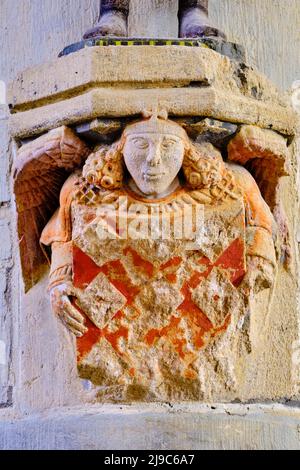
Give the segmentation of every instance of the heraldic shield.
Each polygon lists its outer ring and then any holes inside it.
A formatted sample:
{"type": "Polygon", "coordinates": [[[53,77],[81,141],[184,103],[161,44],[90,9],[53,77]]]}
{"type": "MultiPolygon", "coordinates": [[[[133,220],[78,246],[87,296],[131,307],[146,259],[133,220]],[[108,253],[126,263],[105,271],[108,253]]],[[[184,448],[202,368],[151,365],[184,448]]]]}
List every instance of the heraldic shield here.
{"type": "MultiPolygon", "coordinates": [[[[86,206],[74,201],[72,208],[73,230],[73,280],[77,299],[74,303],[86,320],[87,332],[77,340],[77,354],[79,375],[97,385],[105,396],[109,396],[109,389],[119,390],[120,398],[159,399],[164,396],[183,397],[190,399],[200,398],[202,370],[211,366],[212,351],[218,353],[227,331],[235,329],[244,313],[244,303],[238,288],[246,271],[245,256],[245,213],[243,200],[241,196],[229,204],[203,205],[201,192],[182,189],[171,197],[154,201],[138,198],[128,191],[114,191],[107,199],[116,210],[117,217],[116,232],[112,231],[113,210],[101,210],[101,204],[86,206]],[[166,220],[170,221],[168,233],[145,236],[135,229],[140,227],[141,213],[146,214],[153,214],[143,218],[155,227],[155,217],[160,227],[166,226],[166,220]],[[193,223],[193,238],[185,239],[179,228],[186,214],[193,223]],[[121,236],[120,225],[126,230],[124,222],[127,213],[127,236],[121,236]],[[103,233],[104,218],[107,223],[107,238],[103,233]],[[210,355],[205,353],[210,347],[210,355]]],[[[230,331],[230,339],[238,338],[230,331]]]]}

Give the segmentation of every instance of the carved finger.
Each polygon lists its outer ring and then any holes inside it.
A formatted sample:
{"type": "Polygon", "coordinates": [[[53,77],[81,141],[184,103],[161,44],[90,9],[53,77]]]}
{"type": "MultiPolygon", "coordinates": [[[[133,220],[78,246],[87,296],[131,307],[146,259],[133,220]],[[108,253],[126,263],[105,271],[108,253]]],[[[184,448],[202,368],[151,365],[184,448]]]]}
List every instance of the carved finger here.
{"type": "Polygon", "coordinates": [[[75,335],[75,336],[79,338],[83,336],[83,334],[71,326],[66,323],[65,324],[69,331],[75,335]]]}
{"type": "Polygon", "coordinates": [[[65,316],[65,321],[69,323],[68,324],[77,329],[81,332],[84,333],[88,331],[88,329],[83,325],[79,322],[77,321],[71,316],[67,314],[65,316]]]}
{"type": "Polygon", "coordinates": [[[82,335],[88,331],[88,329],[83,325],[75,320],[70,316],[66,315],[64,319],[66,323],[69,328],[76,331],[77,335],[80,334],[82,335]]]}
{"type": "Polygon", "coordinates": [[[85,320],[83,316],[76,308],[71,305],[69,298],[65,303],[65,309],[68,312],[69,316],[84,326],[85,320]]]}
{"type": "Polygon", "coordinates": [[[68,313],[69,315],[70,316],[80,323],[83,324],[84,324],[85,320],[84,318],[76,308],[74,307],[73,306],[68,296],[66,295],[64,295],[62,299],[63,309],[63,311],[68,313]]]}

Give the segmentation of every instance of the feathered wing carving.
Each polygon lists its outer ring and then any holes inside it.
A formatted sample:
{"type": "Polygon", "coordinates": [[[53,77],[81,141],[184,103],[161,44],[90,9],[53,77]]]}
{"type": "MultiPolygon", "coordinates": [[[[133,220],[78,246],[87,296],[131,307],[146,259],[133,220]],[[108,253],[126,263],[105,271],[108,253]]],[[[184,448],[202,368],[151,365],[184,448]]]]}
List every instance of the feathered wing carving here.
{"type": "Polygon", "coordinates": [[[264,130],[250,125],[248,126],[243,126],[236,136],[232,139],[228,146],[228,160],[238,163],[246,167],[253,175],[258,185],[262,195],[272,212],[277,223],[280,237],[280,249],[281,261],[288,267],[291,256],[291,252],[288,227],[285,214],[279,198],[279,185],[281,177],[288,175],[288,152],[287,143],[284,137],[270,130],[264,130]]]}
{"type": "Polygon", "coordinates": [[[60,190],[68,175],[82,164],[91,150],[74,133],[71,129],[64,126],[50,132],[23,146],[19,149],[14,169],[14,189],[18,218],[18,230],[20,253],[25,290],[28,291],[40,278],[48,266],[47,258],[39,243],[41,232],[58,206],[60,190]]]}

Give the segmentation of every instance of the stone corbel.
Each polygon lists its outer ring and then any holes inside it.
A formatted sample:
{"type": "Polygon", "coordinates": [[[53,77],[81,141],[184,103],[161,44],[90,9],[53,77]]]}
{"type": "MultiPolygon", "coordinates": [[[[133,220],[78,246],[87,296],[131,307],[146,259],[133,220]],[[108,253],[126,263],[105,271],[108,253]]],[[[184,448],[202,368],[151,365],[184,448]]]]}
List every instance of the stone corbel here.
{"type": "Polygon", "coordinates": [[[15,159],[15,186],[22,267],[27,291],[38,279],[47,265],[38,240],[52,248],[52,265],[50,283],[52,308],[77,338],[78,367],[80,376],[100,385],[99,398],[106,401],[111,394],[118,400],[174,399],[179,396],[189,400],[234,398],[245,378],[240,369],[241,357],[246,363],[250,349],[249,318],[251,314],[248,300],[252,294],[264,290],[272,293],[277,263],[274,246],[276,234],[275,218],[281,234],[281,259],[287,264],[291,254],[287,226],[280,204],[279,180],[288,173],[289,150],[288,144],[295,134],[297,116],[271,82],[247,65],[221,55],[200,43],[189,47],[170,45],[148,47],[141,42],[135,45],[106,45],[92,41],[89,46],[51,62],[25,71],[10,85],[8,95],[11,111],[10,124],[13,137],[20,142],[31,140],[21,147],[15,159]],[[179,246],[174,235],[170,245],[160,252],[159,244],[129,242],[110,245],[110,238],[98,241],[99,208],[110,202],[119,211],[121,197],[127,197],[130,204],[140,203],[147,209],[159,199],[162,217],[171,212],[173,222],[186,203],[205,207],[206,238],[198,251],[179,246]],[[168,162],[160,174],[142,166],[145,162],[158,156],[168,162]],[[157,180],[162,192],[146,190],[157,180]]]}

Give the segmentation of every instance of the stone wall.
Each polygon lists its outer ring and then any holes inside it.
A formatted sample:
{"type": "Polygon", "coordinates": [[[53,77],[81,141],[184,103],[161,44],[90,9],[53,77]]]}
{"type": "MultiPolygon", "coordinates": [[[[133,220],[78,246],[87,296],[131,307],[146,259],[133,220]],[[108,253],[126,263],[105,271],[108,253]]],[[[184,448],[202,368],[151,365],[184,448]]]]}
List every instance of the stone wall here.
{"type": "Polygon", "coordinates": [[[289,89],[294,81],[299,78],[300,64],[299,50],[300,44],[299,28],[300,24],[300,12],[298,0],[209,0],[209,12],[211,20],[228,34],[228,39],[245,46],[247,54],[248,63],[255,66],[264,73],[283,91],[289,89]]]}

